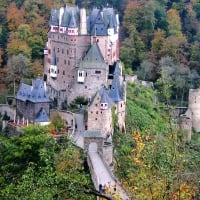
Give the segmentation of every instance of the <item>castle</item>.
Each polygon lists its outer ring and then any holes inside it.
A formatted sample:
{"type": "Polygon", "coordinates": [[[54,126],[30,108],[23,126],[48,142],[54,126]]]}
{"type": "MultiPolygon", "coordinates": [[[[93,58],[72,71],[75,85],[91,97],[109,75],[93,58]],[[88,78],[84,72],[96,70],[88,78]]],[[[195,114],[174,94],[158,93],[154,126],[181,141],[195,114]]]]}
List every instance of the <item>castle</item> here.
{"type": "Polygon", "coordinates": [[[87,101],[89,106],[88,111],[88,129],[92,130],[95,129],[103,130],[104,137],[112,134],[113,130],[111,111],[111,107],[115,106],[115,113],[117,116],[118,125],[121,130],[125,130],[125,115],[126,85],[122,73],[122,66],[119,57],[119,23],[118,14],[115,13],[113,8],[108,8],[108,7],[101,9],[94,8],[90,13],[86,14],[85,8],[71,7],[67,6],[67,5],[58,9],[52,9],[49,24],[48,40],[44,52],[44,80],[46,83],[48,93],[52,101],[56,102],[58,108],[61,108],[63,103],[70,105],[71,102],[78,97],[82,97],[87,101]]]}
{"type": "Polygon", "coordinates": [[[113,8],[105,8],[101,9],[94,8],[87,16],[85,8],[80,9],[77,7],[70,7],[66,6],[59,9],[52,9],[49,26],[48,39],[44,52],[44,81],[46,81],[48,93],[51,99],[55,101],[60,108],[63,102],[65,102],[69,105],[75,98],[80,96],[85,98],[86,100],[90,101],[98,90],[103,86],[107,88],[111,88],[112,82],[114,75],[115,68],[120,65],[119,56],[119,24],[118,15],[115,13],[113,8]]]}

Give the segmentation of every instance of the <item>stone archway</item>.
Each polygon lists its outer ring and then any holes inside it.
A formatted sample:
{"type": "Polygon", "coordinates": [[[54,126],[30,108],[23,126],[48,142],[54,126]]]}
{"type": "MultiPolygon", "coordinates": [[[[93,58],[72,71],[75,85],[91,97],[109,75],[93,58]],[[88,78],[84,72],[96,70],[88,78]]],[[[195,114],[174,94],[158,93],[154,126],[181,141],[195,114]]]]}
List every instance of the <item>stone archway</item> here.
{"type": "Polygon", "coordinates": [[[100,152],[98,151],[102,152],[103,146],[103,137],[101,133],[101,131],[93,131],[89,130],[84,133],[84,150],[87,152],[100,152]]]}

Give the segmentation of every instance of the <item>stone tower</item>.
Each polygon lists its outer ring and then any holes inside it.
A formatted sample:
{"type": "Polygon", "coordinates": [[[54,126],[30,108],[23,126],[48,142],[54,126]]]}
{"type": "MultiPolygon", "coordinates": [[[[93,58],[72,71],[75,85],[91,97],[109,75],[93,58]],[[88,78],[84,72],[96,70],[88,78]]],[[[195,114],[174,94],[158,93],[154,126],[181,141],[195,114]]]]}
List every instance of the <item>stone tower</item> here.
{"type": "Polygon", "coordinates": [[[112,111],[111,108],[113,107],[114,103],[110,98],[108,95],[108,93],[105,87],[102,87],[97,93],[94,97],[90,104],[88,108],[88,130],[101,130],[103,137],[106,141],[113,133],[112,115],[112,111]]]}
{"type": "Polygon", "coordinates": [[[190,89],[189,92],[189,99],[188,108],[191,112],[192,123],[192,127],[196,130],[194,131],[200,132],[200,89],[190,89]]]}

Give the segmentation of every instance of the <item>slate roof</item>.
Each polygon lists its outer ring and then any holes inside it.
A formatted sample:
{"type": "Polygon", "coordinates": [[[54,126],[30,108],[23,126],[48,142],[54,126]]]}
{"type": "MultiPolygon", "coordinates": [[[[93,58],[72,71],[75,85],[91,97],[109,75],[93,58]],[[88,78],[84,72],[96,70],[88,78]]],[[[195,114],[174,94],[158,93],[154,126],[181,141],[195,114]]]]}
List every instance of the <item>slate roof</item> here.
{"type": "Polygon", "coordinates": [[[41,108],[39,112],[37,114],[35,120],[35,122],[49,122],[49,120],[50,122],[49,117],[44,108],[41,108]]]}
{"type": "Polygon", "coordinates": [[[83,59],[79,64],[79,68],[86,68],[103,69],[107,69],[108,67],[106,63],[105,62],[99,47],[97,43],[93,43],[91,47],[89,49],[86,55],[83,59]]]}
{"type": "Polygon", "coordinates": [[[50,25],[59,26],[59,10],[55,9],[53,9],[51,10],[50,25]]]}
{"type": "Polygon", "coordinates": [[[107,28],[114,28],[114,32],[117,32],[117,22],[115,13],[113,8],[103,8],[103,10],[102,10],[95,8],[92,11],[90,16],[88,16],[87,20],[87,24],[88,30],[91,34],[92,35],[107,35],[107,28]]]}
{"type": "Polygon", "coordinates": [[[121,74],[121,66],[119,65],[121,65],[120,61],[117,61],[116,64],[114,72],[114,75],[120,76],[121,74]]]}
{"type": "Polygon", "coordinates": [[[72,28],[77,28],[78,27],[76,21],[75,17],[73,12],[72,11],[71,17],[69,22],[69,26],[67,27],[72,28]]]}
{"type": "Polygon", "coordinates": [[[21,84],[16,96],[17,101],[18,100],[25,101],[30,101],[34,103],[46,102],[50,102],[49,96],[48,96],[44,87],[44,84],[42,80],[37,78],[37,79],[34,80],[33,85],[33,86],[28,85],[23,83],[21,84]]]}
{"type": "Polygon", "coordinates": [[[114,105],[114,103],[110,97],[109,96],[107,91],[105,87],[104,87],[100,90],[100,94],[101,98],[100,103],[107,103],[109,109],[110,108],[114,105]]]}
{"type": "MultiPolygon", "coordinates": [[[[67,27],[72,26],[72,24],[76,25],[76,28],[79,21],[79,8],[74,6],[70,7],[66,6],[64,9],[64,11],[61,17],[61,20],[60,25],[63,27],[67,27]]],[[[59,25],[59,21],[60,11],[59,9],[52,9],[51,12],[50,22],[50,26],[53,25],[59,26],[57,25],[59,25]]]]}
{"type": "Polygon", "coordinates": [[[89,138],[93,137],[98,138],[102,138],[103,137],[101,131],[99,130],[87,130],[86,132],[85,130],[84,137],[89,138]]]}
{"type": "Polygon", "coordinates": [[[118,102],[123,100],[123,93],[121,85],[120,86],[119,76],[120,75],[116,74],[113,79],[111,88],[109,93],[109,97],[115,102],[118,102]]]}

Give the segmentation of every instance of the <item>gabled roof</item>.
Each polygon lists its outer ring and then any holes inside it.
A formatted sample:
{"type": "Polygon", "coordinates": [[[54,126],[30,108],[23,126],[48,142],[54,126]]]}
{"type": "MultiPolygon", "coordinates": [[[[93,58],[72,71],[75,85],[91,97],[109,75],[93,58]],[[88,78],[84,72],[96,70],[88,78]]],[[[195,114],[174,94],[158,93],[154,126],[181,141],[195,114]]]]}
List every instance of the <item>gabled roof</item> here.
{"type": "Polygon", "coordinates": [[[16,96],[17,101],[18,100],[25,101],[30,101],[34,103],[45,102],[49,102],[50,100],[46,92],[43,81],[40,79],[35,79],[33,86],[28,85],[23,83],[21,84],[16,96]]]}
{"type": "Polygon", "coordinates": [[[112,85],[109,93],[109,97],[115,102],[118,102],[123,100],[123,92],[120,84],[119,77],[118,75],[114,75],[113,82],[112,80],[112,85]]]}
{"type": "Polygon", "coordinates": [[[49,120],[50,122],[49,117],[44,108],[41,108],[39,112],[37,114],[35,120],[35,122],[49,122],[49,120]]]}
{"type": "Polygon", "coordinates": [[[93,43],[91,47],[89,49],[86,55],[83,59],[79,64],[79,67],[82,68],[86,68],[107,69],[108,67],[106,63],[105,62],[99,47],[97,43],[93,43]]]}

